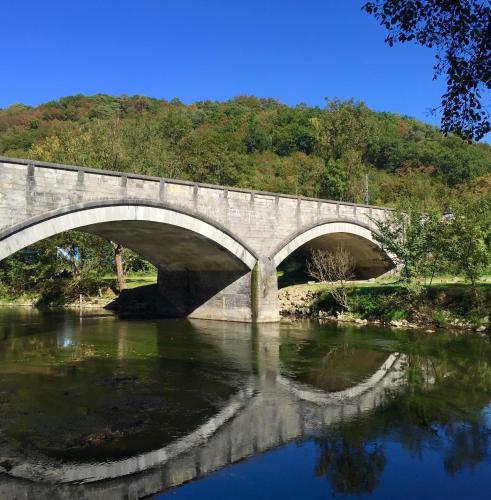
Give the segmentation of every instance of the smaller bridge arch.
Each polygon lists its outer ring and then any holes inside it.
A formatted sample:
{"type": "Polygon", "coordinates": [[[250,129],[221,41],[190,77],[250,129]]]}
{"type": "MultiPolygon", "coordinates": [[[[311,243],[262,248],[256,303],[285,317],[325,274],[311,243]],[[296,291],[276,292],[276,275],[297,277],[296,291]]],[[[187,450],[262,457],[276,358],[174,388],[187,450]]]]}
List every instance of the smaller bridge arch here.
{"type": "Polygon", "coordinates": [[[278,245],[269,258],[276,268],[290,255],[297,250],[307,251],[318,248],[322,248],[333,251],[337,246],[342,245],[352,254],[356,264],[356,272],[358,276],[365,279],[379,276],[394,267],[393,261],[381,248],[379,244],[373,237],[373,229],[367,225],[358,221],[350,219],[329,218],[303,228],[295,233],[278,245]]]}

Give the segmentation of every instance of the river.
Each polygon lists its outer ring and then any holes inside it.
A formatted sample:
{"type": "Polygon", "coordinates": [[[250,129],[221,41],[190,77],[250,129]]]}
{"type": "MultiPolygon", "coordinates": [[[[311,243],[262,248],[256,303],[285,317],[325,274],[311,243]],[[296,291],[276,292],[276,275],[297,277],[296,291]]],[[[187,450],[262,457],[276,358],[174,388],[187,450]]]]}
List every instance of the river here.
{"type": "Polygon", "coordinates": [[[0,499],[134,499],[146,497],[164,499],[307,499],[348,498],[491,499],[491,344],[488,338],[474,334],[428,333],[371,327],[342,326],[314,321],[301,321],[259,325],[193,320],[121,320],[107,312],[46,312],[25,308],[0,308],[0,499]]]}

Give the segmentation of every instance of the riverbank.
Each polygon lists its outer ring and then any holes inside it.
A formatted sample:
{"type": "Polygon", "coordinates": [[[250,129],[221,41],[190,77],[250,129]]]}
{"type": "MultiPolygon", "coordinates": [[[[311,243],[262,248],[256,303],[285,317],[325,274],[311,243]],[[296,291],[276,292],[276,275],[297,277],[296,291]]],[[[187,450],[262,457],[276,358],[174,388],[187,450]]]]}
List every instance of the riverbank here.
{"type": "MultiPolygon", "coordinates": [[[[380,282],[354,282],[347,287],[348,309],[341,308],[330,292],[327,284],[315,283],[293,285],[279,289],[279,309],[281,317],[290,318],[310,318],[363,325],[368,324],[380,324],[397,328],[434,330],[439,328],[469,330],[483,332],[491,330],[489,314],[491,310],[491,283],[487,282],[480,283],[475,289],[465,283],[449,283],[442,282],[411,292],[394,282],[380,282]]],[[[64,301],[57,300],[52,303],[45,303],[38,295],[25,295],[14,297],[0,296],[0,306],[27,306],[54,309],[112,309],[124,316],[153,317],[158,316],[157,309],[155,276],[141,276],[128,279],[128,289],[121,294],[116,294],[110,287],[104,288],[98,296],[80,297],[76,300],[64,301]]]]}
{"type": "Polygon", "coordinates": [[[382,324],[397,328],[416,328],[430,330],[440,328],[470,330],[481,332],[490,331],[491,291],[491,284],[480,284],[475,289],[465,284],[439,284],[423,288],[417,291],[409,291],[403,287],[395,284],[382,284],[376,283],[363,286],[351,286],[347,288],[348,309],[340,307],[331,294],[327,285],[315,284],[292,285],[279,290],[279,309],[282,316],[292,318],[313,318],[360,324],[382,324]]]}
{"type": "MultiPolygon", "coordinates": [[[[104,308],[117,300],[120,295],[115,289],[114,283],[115,281],[115,276],[108,276],[103,278],[107,283],[107,285],[99,289],[99,293],[95,295],[72,296],[68,297],[62,293],[55,294],[45,293],[27,293],[19,295],[12,295],[8,293],[0,288],[0,306],[27,306],[45,308],[78,308],[89,309],[104,308]]],[[[128,290],[136,289],[155,284],[157,280],[156,274],[138,274],[127,276],[126,281],[128,290]]]]}

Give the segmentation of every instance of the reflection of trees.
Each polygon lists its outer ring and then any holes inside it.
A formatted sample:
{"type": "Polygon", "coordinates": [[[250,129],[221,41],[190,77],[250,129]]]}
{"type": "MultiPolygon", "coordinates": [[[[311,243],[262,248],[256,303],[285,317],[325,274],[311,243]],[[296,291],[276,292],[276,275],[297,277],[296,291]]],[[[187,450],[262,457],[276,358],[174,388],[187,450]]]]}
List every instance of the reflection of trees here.
{"type": "Polygon", "coordinates": [[[320,455],[316,470],[317,476],[327,476],[335,492],[343,494],[353,494],[370,493],[374,491],[378,484],[380,475],[384,468],[387,461],[382,446],[366,443],[357,439],[353,440],[344,436],[329,440],[319,441],[320,455]]]}
{"type": "Polygon", "coordinates": [[[336,493],[345,494],[371,493],[376,487],[386,462],[384,451],[380,441],[390,433],[410,455],[421,455],[428,447],[440,453],[445,471],[450,475],[456,475],[465,468],[472,468],[490,457],[490,431],[483,416],[482,409],[491,402],[491,346],[489,341],[471,336],[452,336],[438,335],[434,337],[415,336],[401,348],[407,359],[405,390],[389,403],[386,407],[352,422],[343,423],[329,435],[317,441],[320,453],[316,473],[327,477],[336,493]]]}
{"type": "Polygon", "coordinates": [[[446,428],[446,434],[449,440],[449,447],[444,462],[445,471],[450,475],[454,475],[466,467],[472,468],[486,459],[489,453],[489,437],[490,431],[483,426],[482,423],[476,422],[470,423],[459,423],[451,425],[446,428]]]}

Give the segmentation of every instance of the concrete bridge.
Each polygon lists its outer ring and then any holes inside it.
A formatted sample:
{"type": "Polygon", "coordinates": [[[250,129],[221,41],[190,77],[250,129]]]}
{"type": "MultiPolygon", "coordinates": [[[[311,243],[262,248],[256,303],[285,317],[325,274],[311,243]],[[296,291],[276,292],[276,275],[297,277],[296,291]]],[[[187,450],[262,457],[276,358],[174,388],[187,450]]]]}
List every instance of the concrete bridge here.
{"type": "Polygon", "coordinates": [[[159,290],[162,296],[159,312],[164,316],[185,317],[252,322],[266,322],[278,320],[276,267],[297,248],[307,253],[312,248],[333,248],[342,243],[351,253],[356,263],[356,274],[361,278],[377,277],[395,266],[372,237],[373,219],[385,218],[385,208],[261,192],[94,169],[0,157],[0,260],[36,242],[65,231],[75,229],[99,235],[132,249],[157,266],[159,290]]]}
{"type": "Polygon", "coordinates": [[[374,366],[371,374],[358,384],[336,392],[327,392],[312,385],[300,383],[284,375],[280,355],[281,340],[279,325],[259,325],[252,333],[249,325],[244,325],[241,337],[245,339],[241,352],[229,350],[223,336],[226,356],[231,356],[244,371],[250,371],[254,364],[258,369],[246,379],[243,389],[231,397],[216,414],[189,434],[162,448],[119,461],[86,463],[32,462],[24,461],[10,470],[8,475],[0,473],[0,498],[22,499],[27,498],[58,500],[72,499],[136,499],[148,496],[205,476],[247,458],[278,447],[292,441],[318,436],[330,427],[368,414],[390,402],[406,383],[406,355],[389,351],[381,366],[374,366]]]}

